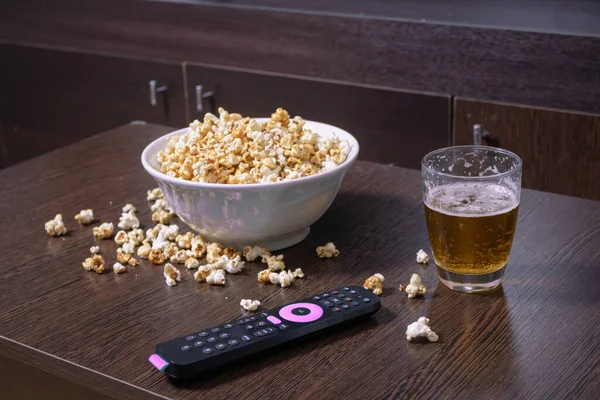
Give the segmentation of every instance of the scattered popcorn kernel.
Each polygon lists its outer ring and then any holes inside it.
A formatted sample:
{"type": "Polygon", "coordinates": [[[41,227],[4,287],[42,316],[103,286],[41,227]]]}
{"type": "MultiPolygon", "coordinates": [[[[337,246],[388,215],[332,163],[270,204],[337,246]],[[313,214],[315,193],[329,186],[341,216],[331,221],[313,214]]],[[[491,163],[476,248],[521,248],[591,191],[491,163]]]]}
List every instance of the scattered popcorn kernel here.
{"type": "Polygon", "coordinates": [[[217,242],[212,242],[214,243],[209,243],[206,248],[206,259],[208,263],[213,263],[217,261],[221,257],[224,246],[221,244],[217,242]]]}
{"type": "Polygon", "coordinates": [[[198,267],[198,272],[197,270],[194,274],[194,279],[199,282],[203,281],[210,275],[212,271],[205,265],[198,267]]]}
{"type": "Polygon", "coordinates": [[[265,270],[263,270],[258,273],[258,281],[262,283],[271,283],[269,275],[272,272],[267,269],[265,270]]]}
{"type": "Polygon", "coordinates": [[[245,262],[241,261],[241,257],[239,254],[234,257],[230,258],[224,255],[223,257],[227,257],[227,261],[225,265],[225,269],[227,273],[232,274],[236,274],[242,271],[245,262]]]}
{"type": "Polygon", "coordinates": [[[161,228],[161,231],[163,231],[166,239],[170,241],[175,241],[176,238],[179,233],[179,226],[175,224],[171,224],[163,228],[161,228]]]}
{"type": "Polygon", "coordinates": [[[382,294],[383,288],[384,277],[382,274],[376,273],[365,281],[363,285],[364,288],[373,291],[374,294],[378,295],[378,296],[382,294]]]}
{"type": "Polygon", "coordinates": [[[263,263],[267,263],[269,270],[273,272],[285,270],[285,264],[283,261],[284,256],[285,255],[281,254],[279,255],[274,255],[266,257],[265,256],[262,260],[263,263]]]}
{"type": "Polygon", "coordinates": [[[161,231],[155,239],[153,240],[152,245],[152,249],[155,250],[159,250],[163,251],[170,243],[165,237],[164,232],[161,231]]]}
{"type": "Polygon", "coordinates": [[[93,271],[99,274],[102,274],[104,270],[105,262],[102,256],[96,254],[89,258],[86,258],[84,262],[82,263],[83,267],[86,271],[93,271]]]}
{"type": "Polygon", "coordinates": [[[152,216],[152,220],[159,223],[163,224],[167,224],[171,222],[174,216],[174,212],[169,212],[165,210],[160,210],[158,211],[153,213],[152,216]]]}
{"type": "Polygon", "coordinates": [[[129,265],[134,266],[138,266],[140,264],[138,260],[132,257],[131,257],[128,262],[129,265]]]}
{"type": "Polygon", "coordinates": [[[435,342],[438,341],[438,335],[432,331],[429,325],[429,319],[425,317],[420,317],[417,322],[412,323],[408,325],[406,333],[406,337],[408,341],[412,341],[412,340],[420,337],[424,337],[431,342],[435,342]]]}
{"type": "Polygon", "coordinates": [[[135,246],[135,242],[131,241],[129,241],[124,244],[123,243],[122,249],[124,253],[130,254],[134,254],[136,245],[135,246]]]}
{"type": "Polygon", "coordinates": [[[151,246],[147,245],[142,245],[142,246],[138,248],[137,253],[138,256],[144,259],[148,259],[149,255],[152,250],[151,246]]]}
{"type": "Polygon", "coordinates": [[[428,255],[424,250],[420,249],[417,253],[416,258],[417,263],[426,264],[427,264],[429,260],[429,256],[428,255]]]}
{"type": "Polygon", "coordinates": [[[122,251],[117,251],[117,261],[120,263],[125,264],[129,262],[132,257],[132,254],[126,253],[122,251]]]}
{"type": "Polygon", "coordinates": [[[230,258],[234,258],[238,256],[241,258],[242,254],[240,251],[239,253],[235,247],[228,247],[224,249],[223,250],[222,254],[227,256],[230,258]]]}
{"type": "Polygon", "coordinates": [[[162,192],[160,188],[153,188],[155,189],[148,190],[147,193],[147,200],[150,201],[155,201],[164,197],[162,192]]]}
{"type": "Polygon", "coordinates": [[[146,230],[146,239],[150,240],[151,241],[155,239],[157,237],[158,233],[159,230],[156,230],[156,226],[157,227],[161,224],[157,225],[153,228],[146,230]]]}
{"type": "Polygon", "coordinates": [[[304,278],[304,275],[303,271],[299,268],[298,268],[294,271],[293,272],[293,277],[294,279],[299,278],[301,279],[304,278]]]}
{"type": "Polygon", "coordinates": [[[148,260],[152,263],[158,265],[165,263],[166,259],[165,255],[164,254],[161,250],[154,249],[149,252],[148,256],[148,260]]]}
{"type": "Polygon", "coordinates": [[[207,246],[202,236],[198,235],[191,240],[191,246],[192,256],[196,258],[201,258],[205,254],[207,246]]]}
{"type": "Polygon", "coordinates": [[[226,281],[225,274],[223,270],[214,270],[206,277],[206,281],[208,284],[215,285],[224,285],[226,281]]]}
{"type": "Polygon", "coordinates": [[[128,232],[129,241],[133,241],[136,245],[140,245],[144,240],[145,238],[144,231],[138,228],[128,232]]]}
{"type": "Polygon", "coordinates": [[[84,209],[79,212],[74,218],[82,225],[86,225],[92,223],[94,219],[93,210],[91,209],[84,209]]]}
{"type": "Polygon", "coordinates": [[[242,299],[240,303],[240,305],[244,310],[253,312],[256,311],[261,304],[261,302],[257,300],[243,299],[242,299]]]}
{"type": "Polygon", "coordinates": [[[188,258],[185,250],[179,250],[169,258],[172,263],[180,264],[184,264],[188,258]]]}
{"type": "Polygon", "coordinates": [[[93,246],[91,247],[90,248],[90,252],[91,254],[95,254],[99,253],[100,249],[100,247],[98,246],[93,246]]]}
{"type": "Polygon", "coordinates": [[[133,210],[128,212],[123,212],[119,220],[118,227],[121,229],[128,230],[135,229],[139,228],[140,224],[139,220],[135,214],[133,210]]]}
{"type": "Polygon", "coordinates": [[[294,279],[293,274],[290,270],[286,271],[282,271],[279,273],[271,272],[269,275],[269,279],[272,284],[278,284],[282,287],[285,287],[290,286],[294,279]]]}
{"type": "Polygon", "coordinates": [[[126,267],[119,262],[113,264],[113,269],[114,273],[119,274],[126,272],[126,267]]]}
{"type": "Polygon", "coordinates": [[[188,269],[195,269],[199,267],[199,262],[196,258],[192,257],[188,257],[186,261],[185,262],[185,267],[188,269]]]}
{"type": "Polygon", "coordinates": [[[339,250],[337,250],[335,246],[332,242],[328,242],[326,245],[322,246],[318,246],[316,249],[317,254],[319,258],[328,258],[337,257],[339,254],[339,250]]]}
{"type": "Polygon", "coordinates": [[[181,280],[181,275],[179,271],[171,264],[167,263],[164,267],[163,272],[166,282],[168,286],[175,286],[179,280],[180,282],[181,280]]]}
{"type": "Polygon", "coordinates": [[[167,245],[164,247],[163,252],[166,257],[169,258],[175,255],[179,250],[177,246],[173,243],[168,243],[167,241],[167,245]]]}
{"type": "Polygon", "coordinates": [[[243,254],[247,261],[251,262],[255,261],[258,257],[265,258],[265,257],[269,257],[271,254],[269,250],[263,247],[259,246],[245,246],[243,250],[243,254]]]}
{"type": "Polygon", "coordinates": [[[135,213],[136,211],[136,207],[131,204],[126,204],[122,209],[122,213],[128,213],[132,212],[135,213]]]}
{"type": "Polygon", "coordinates": [[[114,227],[112,223],[108,223],[104,222],[100,226],[96,227],[93,228],[93,234],[97,240],[101,240],[110,238],[112,236],[114,229],[114,227]]]}
{"type": "Polygon", "coordinates": [[[126,231],[122,230],[118,231],[114,238],[115,243],[120,246],[121,246],[129,241],[129,237],[126,231]]]}
{"type": "Polygon", "coordinates": [[[186,233],[177,235],[175,240],[177,245],[179,248],[188,250],[191,249],[192,245],[192,239],[194,238],[194,234],[192,232],[188,232],[186,233]]]}
{"type": "Polygon", "coordinates": [[[155,202],[155,203],[151,205],[151,210],[153,213],[162,210],[172,213],[173,211],[165,199],[160,199],[155,202]]]}
{"type": "Polygon", "coordinates": [[[408,294],[408,298],[413,298],[419,295],[423,295],[426,293],[426,289],[424,285],[422,285],[421,277],[417,274],[412,274],[409,285],[403,285],[403,290],[408,294]]]}
{"type": "Polygon", "coordinates": [[[67,234],[67,229],[63,221],[61,214],[57,214],[53,219],[45,223],[45,230],[49,236],[61,236],[67,234]]]}

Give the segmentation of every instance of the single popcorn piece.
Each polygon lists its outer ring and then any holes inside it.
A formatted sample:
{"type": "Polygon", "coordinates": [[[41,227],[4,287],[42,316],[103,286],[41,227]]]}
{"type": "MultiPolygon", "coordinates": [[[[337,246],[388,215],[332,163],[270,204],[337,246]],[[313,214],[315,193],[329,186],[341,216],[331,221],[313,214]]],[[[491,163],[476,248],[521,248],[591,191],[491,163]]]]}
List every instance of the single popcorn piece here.
{"type": "Polygon", "coordinates": [[[129,241],[124,244],[123,243],[122,249],[124,253],[130,254],[134,254],[136,245],[135,242],[131,241],[129,241]]]}
{"type": "Polygon", "coordinates": [[[297,269],[293,271],[293,277],[294,279],[299,278],[301,279],[304,278],[304,274],[302,270],[299,268],[297,268],[297,269]]]}
{"type": "Polygon", "coordinates": [[[215,285],[223,285],[226,283],[225,272],[222,270],[214,270],[206,277],[206,281],[208,284],[215,285]]]}
{"type": "Polygon", "coordinates": [[[155,250],[159,250],[163,251],[170,243],[165,236],[164,232],[161,231],[155,239],[153,240],[152,245],[152,249],[155,250]]]}
{"type": "Polygon", "coordinates": [[[179,248],[188,250],[191,249],[192,245],[192,241],[194,237],[194,235],[191,231],[186,233],[177,235],[175,240],[177,245],[179,248]]]}
{"type": "Polygon", "coordinates": [[[57,214],[53,219],[45,223],[45,230],[49,236],[61,236],[67,234],[67,229],[64,223],[62,218],[62,214],[57,214]]]}
{"type": "Polygon", "coordinates": [[[265,256],[262,260],[263,263],[267,263],[268,267],[269,270],[273,272],[279,271],[283,271],[285,268],[285,264],[283,261],[284,256],[285,255],[282,254],[278,255],[274,255],[266,257],[265,256]]]}
{"type": "Polygon", "coordinates": [[[235,247],[228,247],[224,249],[223,248],[222,254],[227,256],[230,258],[234,258],[239,256],[241,259],[242,254],[240,251],[239,253],[235,247]]]}
{"type": "Polygon", "coordinates": [[[429,324],[430,320],[425,317],[420,317],[417,322],[412,323],[407,326],[406,335],[407,340],[411,341],[417,338],[424,337],[431,342],[437,342],[439,338],[437,334],[431,330],[429,324]]]}
{"type": "Polygon", "coordinates": [[[85,270],[89,272],[89,271],[93,271],[101,275],[104,271],[105,262],[103,257],[99,255],[96,254],[89,258],[86,258],[82,265],[84,269],[85,270]]]}
{"type": "Polygon", "coordinates": [[[122,214],[119,220],[118,227],[121,229],[128,230],[135,229],[139,228],[140,224],[140,222],[134,212],[135,208],[131,211],[122,213],[122,214]]]}
{"type": "Polygon", "coordinates": [[[138,266],[140,264],[138,260],[132,257],[131,257],[128,262],[129,265],[134,266],[138,266]]]}
{"type": "Polygon", "coordinates": [[[119,274],[123,273],[127,271],[126,267],[119,262],[118,262],[114,264],[113,265],[113,269],[114,273],[119,274]]]}
{"type": "Polygon", "coordinates": [[[114,227],[112,223],[108,223],[104,222],[100,226],[96,227],[93,228],[93,234],[97,240],[101,240],[110,238],[112,236],[114,229],[114,227]]]}
{"type": "Polygon", "coordinates": [[[190,249],[192,253],[192,256],[196,258],[201,258],[205,254],[207,247],[207,246],[202,236],[198,235],[191,240],[191,247],[190,249]]]}
{"type": "Polygon", "coordinates": [[[416,259],[417,263],[426,264],[427,264],[429,260],[429,256],[428,255],[424,250],[420,249],[417,253],[416,255],[416,259]]]}
{"type": "Polygon", "coordinates": [[[126,231],[122,230],[121,230],[117,232],[114,238],[115,243],[120,246],[121,246],[129,241],[129,237],[126,231]]]}
{"type": "Polygon", "coordinates": [[[205,265],[198,267],[198,272],[197,270],[194,274],[194,279],[199,282],[203,281],[210,275],[212,271],[205,265]]]}
{"type": "Polygon", "coordinates": [[[152,220],[159,223],[164,224],[169,224],[172,220],[174,216],[174,212],[170,212],[165,210],[160,209],[162,210],[157,211],[152,214],[152,220]]]}
{"type": "Polygon", "coordinates": [[[98,246],[93,246],[91,247],[90,248],[90,252],[91,254],[95,254],[99,253],[100,249],[100,247],[98,246]]]}
{"type": "Polygon", "coordinates": [[[179,250],[177,246],[173,243],[168,243],[167,241],[167,245],[164,247],[163,252],[166,257],[169,258],[175,255],[179,250]]]}
{"type": "Polygon", "coordinates": [[[131,204],[126,204],[122,209],[122,213],[128,213],[132,212],[135,213],[136,211],[136,207],[131,204]]]}
{"type": "Polygon", "coordinates": [[[317,254],[319,258],[328,258],[337,257],[339,254],[339,250],[337,250],[335,246],[332,242],[329,242],[323,246],[318,246],[316,249],[317,254]]]}
{"type": "Polygon", "coordinates": [[[263,270],[258,273],[258,281],[262,283],[271,283],[270,277],[271,271],[267,269],[265,270],[263,270]]]}
{"type": "Polygon", "coordinates": [[[174,211],[173,210],[169,205],[165,199],[160,199],[156,201],[155,202],[155,203],[151,205],[151,210],[153,213],[162,210],[172,213],[174,211]]]}
{"type": "Polygon", "coordinates": [[[181,276],[180,271],[175,268],[172,264],[167,263],[164,267],[163,272],[165,278],[168,286],[175,286],[179,280],[180,282],[181,280],[181,276]]]}
{"type": "Polygon", "coordinates": [[[381,295],[383,291],[383,287],[384,277],[382,274],[376,273],[365,281],[363,285],[364,288],[370,290],[375,294],[379,296],[381,295]]]}
{"type": "Polygon", "coordinates": [[[175,254],[170,257],[170,261],[173,263],[180,264],[185,264],[186,261],[188,257],[187,258],[186,250],[178,250],[175,254]]]}
{"type": "Polygon", "coordinates": [[[74,217],[81,225],[85,225],[89,224],[93,222],[94,218],[93,210],[91,209],[83,209],[74,217]]]}
{"type": "Polygon", "coordinates": [[[220,257],[221,257],[224,246],[221,244],[217,242],[212,242],[207,245],[206,250],[206,259],[208,263],[212,263],[217,262],[220,257]]]}
{"type": "Polygon", "coordinates": [[[147,200],[150,201],[155,201],[164,197],[162,192],[160,188],[153,188],[155,189],[148,190],[147,193],[147,200]]]}
{"type": "Polygon", "coordinates": [[[154,249],[149,252],[148,259],[150,262],[156,265],[164,264],[166,260],[166,258],[164,254],[161,250],[154,249]]]}
{"type": "Polygon", "coordinates": [[[290,286],[294,279],[293,273],[289,270],[287,271],[282,271],[279,273],[271,272],[269,275],[269,279],[272,284],[279,284],[282,288],[285,287],[290,286]]]}
{"type": "Polygon", "coordinates": [[[118,249],[117,252],[117,261],[120,263],[125,264],[129,262],[132,257],[132,254],[126,253],[121,249],[118,249]]]}
{"type": "Polygon", "coordinates": [[[151,254],[152,249],[150,245],[146,244],[141,246],[140,246],[137,251],[137,255],[142,258],[144,259],[148,259],[150,252],[151,254]]]}
{"type": "Polygon", "coordinates": [[[261,302],[257,300],[243,299],[242,299],[240,303],[240,305],[244,310],[254,312],[261,306],[261,302]]]}
{"type": "Polygon", "coordinates": [[[179,226],[175,224],[169,224],[171,225],[161,227],[161,230],[164,234],[166,239],[170,241],[175,241],[176,238],[179,233],[179,226]]]}
{"type": "Polygon", "coordinates": [[[199,267],[199,262],[196,258],[192,257],[188,257],[186,261],[185,262],[185,267],[188,269],[195,269],[199,267]]]}
{"type": "Polygon", "coordinates": [[[243,250],[243,255],[246,259],[247,261],[251,262],[255,261],[258,257],[264,258],[269,257],[271,254],[269,250],[263,247],[259,246],[245,246],[243,250]]]}
{"type": "Polygon", "coordinates": [[[225,255],[222,257],[227,257],[227,261],[225,264],[225,269],[227,273],[232,274],[236,274],[242,271],[245,262],[241,261],[241,257],[239,254],[234,257],[230,258],[225,255]]]}
{"type": "Polygon", "coordinates": [[[145,239],[144,231],[143,230],[138,228],[131,231],[127,233],[129,240],[129,241],[133,241],[136,245],[138,245],[142,244],[145,239]]]}
{"type": "Polygon", "coordinates": [[[426,293],[426,289],[424,285],[422,285],[421,277],[417,274],[412,274],[409,285],[402,285],[401,288],[408,294],[408,298],[413,298],[419,295],[423,295],[426,293]]]}

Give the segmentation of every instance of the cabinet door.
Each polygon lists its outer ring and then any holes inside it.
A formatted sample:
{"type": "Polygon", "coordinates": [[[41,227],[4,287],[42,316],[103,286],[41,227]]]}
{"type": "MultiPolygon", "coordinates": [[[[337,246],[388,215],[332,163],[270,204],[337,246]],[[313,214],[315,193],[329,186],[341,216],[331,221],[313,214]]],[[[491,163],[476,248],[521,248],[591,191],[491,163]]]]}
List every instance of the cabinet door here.
{"type": "Polygon", "coordinates": [[[473,124],[480,124],[487,135],[483,139],[483,144],[501,147],[513,151],[523,159],[523,187],[563,194],[600,200],[600,115],[594,115],[527,107],[523,106],[488,102],[456,98],[455,102],[454,125],[454,144],[473,144],[473,124]]]}
{"type": "Polygon", "coordinates": [[[175,126],[184,126],[186,122],[182,67],[178,64],[163,63],[10,45],[0,45],[0,81],[4,89],[0,101],[0,118],[3,124],[3,158],[5,166],[18,162],[135,120],[175,126]],[[157,93],[156,105],[150,104],[150,80],[156,80],[158,86],[167,85],[166,91],[157,93]]]}
{"type": "Polygon", "coordinates": [[[360,159],[420,169],[420,160],[429,151],[450,144],[450,98],[445,96],[411,93],[394,90],[326,82],[257,72],[216,68],[194,64],[186,64],[186,84],[188,92],[188,114],[190,120],[201,119],[206,111],[215,112],[218,107],[247,116],[256,117],[268,116],[279,107],[287,109],[291,116],[299,115],[306,119],[327,123],[345,129],[356,137],[360,144],[360,159]],[[214,91],[214,97],[204,98],[202,102],[202,110],[198,111],[196,89],[198,85],[202,85],[202,95],[214,91]]]}

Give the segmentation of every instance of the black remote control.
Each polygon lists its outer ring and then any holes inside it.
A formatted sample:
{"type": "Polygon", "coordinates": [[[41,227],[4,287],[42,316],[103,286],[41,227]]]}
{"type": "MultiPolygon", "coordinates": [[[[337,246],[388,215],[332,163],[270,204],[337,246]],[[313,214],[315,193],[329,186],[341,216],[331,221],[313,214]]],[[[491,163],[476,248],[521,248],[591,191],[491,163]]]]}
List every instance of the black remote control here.
{"type": "Polygon", "coordinates": [[[206,371],[286,342],[290,342],[310,334],[327,329],[350,320],[374,314],[381,307],[378,296],[360,286],[348,286],[310,297],[306,299],[214,327],[200,330],[181,337],[157,345],[154,353],[148,360],[158,369],[165,372],[170,377],[184,379],[192,377],[206,371]]]}

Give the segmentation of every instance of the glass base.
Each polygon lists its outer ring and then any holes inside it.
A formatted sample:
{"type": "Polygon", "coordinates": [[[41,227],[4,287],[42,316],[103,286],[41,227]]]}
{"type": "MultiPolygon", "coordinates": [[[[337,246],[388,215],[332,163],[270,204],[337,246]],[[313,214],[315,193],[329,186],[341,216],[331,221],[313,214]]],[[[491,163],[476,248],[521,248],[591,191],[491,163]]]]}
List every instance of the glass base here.
{"type": "Polygon", "coordinates": [[[500,287],[506,266],[492,273],[484,274],[461,274],[447,271],[437,265],[437,270],[440,281],[449,288],[453,290],[468,293],[481,293],[490,292],[500,287]]]}

